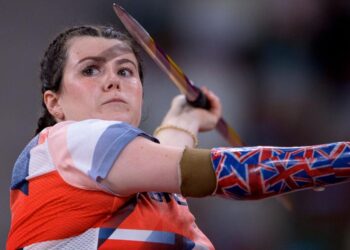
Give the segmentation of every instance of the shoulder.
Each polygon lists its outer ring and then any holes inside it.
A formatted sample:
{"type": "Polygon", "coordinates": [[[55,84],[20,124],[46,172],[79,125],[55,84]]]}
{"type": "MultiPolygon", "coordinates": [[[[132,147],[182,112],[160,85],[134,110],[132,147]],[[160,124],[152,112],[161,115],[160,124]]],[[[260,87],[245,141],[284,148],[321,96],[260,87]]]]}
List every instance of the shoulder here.
{"type": "Polygon", "coordinates": [[[58,123],[49,129],[49,137],[53,137],[55,136],[64,134],[70,138],[77,138],[82,137],[86,139],[88,135],[88,137],[93,138],[108,137],[113,136],[113,138],[143,136],[153,141],[157,141],[158,140],[149,135],[140,129],[129,124],[124,122],[119,121],[115,121],[95,119],[87,119],[89,120],[75,121],[66,121],[58,123]]]}

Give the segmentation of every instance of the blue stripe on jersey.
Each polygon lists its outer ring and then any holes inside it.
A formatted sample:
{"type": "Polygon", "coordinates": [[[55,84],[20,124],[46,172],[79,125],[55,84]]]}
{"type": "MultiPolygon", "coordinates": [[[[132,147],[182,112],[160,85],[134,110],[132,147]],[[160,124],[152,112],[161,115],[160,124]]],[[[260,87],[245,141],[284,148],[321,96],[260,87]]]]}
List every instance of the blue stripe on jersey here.
{"type": "Polygon", "coordinates": [[[38,135],[32,139],[24,149],[19,156],[15,163],[12,175],[11,186],[12,190],[16,189],[20,189],[24,194],[28,195],[28,182],[26,178],[29,174],[29,169],[30,153],[31,149],[35,147],[38,143],[39,136],[38,135]]]}
{"type": "Polygon", "coordinates": [[[118,123],[110,126],[105,130],[99,139],[96,145],[93,157],[91,170],[89,174],[93,179],[97,181],[101,178],[103,179],[106,178],[107,174],[122,151],[130,142],[138,136],[142,136],[146,138],[155,142],[159,142],[157,139],[145,133],[141,130],[130,125],[126,123],[118,123]]]}

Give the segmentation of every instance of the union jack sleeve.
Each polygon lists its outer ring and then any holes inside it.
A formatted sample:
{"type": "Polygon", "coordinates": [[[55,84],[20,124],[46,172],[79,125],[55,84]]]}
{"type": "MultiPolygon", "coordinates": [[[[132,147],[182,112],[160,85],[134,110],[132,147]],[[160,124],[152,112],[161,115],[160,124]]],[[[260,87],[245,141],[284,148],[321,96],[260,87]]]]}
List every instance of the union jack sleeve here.
{"type": "Polygon", "coordinates": [[[250,147],[228,148],[213,148],[211,151],[211,157],[214,169],[217,179],[217,188],[215,194],[223,196],[227,198],[251,200],[264,198],[303,189],[321,187],[341,182],[348,181],[350,176],[350,142],[338,142],[336,143],[298,147],[272,147],[266,146],[250,147]]]}

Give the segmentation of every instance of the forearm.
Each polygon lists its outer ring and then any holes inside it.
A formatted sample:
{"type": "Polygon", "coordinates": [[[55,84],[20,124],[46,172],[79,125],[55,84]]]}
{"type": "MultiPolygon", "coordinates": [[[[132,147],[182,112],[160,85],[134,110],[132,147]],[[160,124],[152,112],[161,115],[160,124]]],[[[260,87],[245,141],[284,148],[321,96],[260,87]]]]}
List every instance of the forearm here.
{"type": "Polygon", "coordinates": [[[312,146],[284,148],[280,147],[257,147],[235,148],[222,148],[212,149],[211,154],[214,168],[218,183],[217,194],[236,199],[260,199],[302,189],[331,185],[340,182],[347,181],[350,176],[350,142],[339,142],[336,143],[312,146]]]}

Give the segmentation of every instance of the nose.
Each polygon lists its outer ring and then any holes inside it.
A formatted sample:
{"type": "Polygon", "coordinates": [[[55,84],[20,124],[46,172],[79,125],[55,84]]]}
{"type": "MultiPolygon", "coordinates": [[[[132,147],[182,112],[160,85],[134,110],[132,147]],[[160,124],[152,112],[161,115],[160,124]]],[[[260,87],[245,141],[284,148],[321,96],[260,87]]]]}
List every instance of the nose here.
{"type": "Polygon", "coordinates": [[[111,90],[115,88],[115,89],[120,90],[120,85],[118,81],[112,81],[114,82],[110,82],[105,85],[105,90],[107,91],[111,90]]]}
{"type": "Polygon", "coordinates": [[[121,89],[121,85],[120,80],[117,76],[113,74],[114,75],[112,75],[107,79],[105,84],[104,85],[104,89],[105,91],[109,91],[114,89],[119,90],[121,89]]]}

